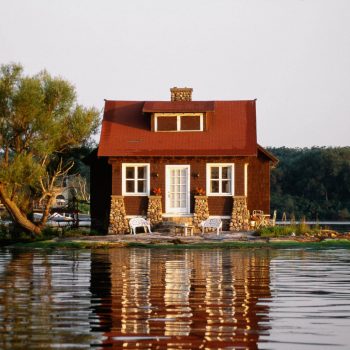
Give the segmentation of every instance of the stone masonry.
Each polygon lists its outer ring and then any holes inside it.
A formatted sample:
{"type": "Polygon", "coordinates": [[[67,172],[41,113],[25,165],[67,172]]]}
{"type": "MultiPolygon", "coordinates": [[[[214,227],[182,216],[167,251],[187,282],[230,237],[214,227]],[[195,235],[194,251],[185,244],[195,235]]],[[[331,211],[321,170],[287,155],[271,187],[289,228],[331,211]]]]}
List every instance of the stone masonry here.
{"type": "Polygon", "coordinates": [[[110,221],[109,226],[109,231],[108,229],[109,234],[124,234],[129,232],[129,228],[128,221],[126,218],[126,214],[124,202],[124,197],[122,196],[116,195],[112,195],[111,198],[110,221]]]}
{"type": "Polygon", "coordinates": [[[192,101],[192,93],[193,89],[191,88],[179,88],[175,87],[170,89],[171,93],[171,101],[192,101]]]}
{"type": "Polygon", "coordinates": [[[230,224],[230,228],[229,226],[230,231],[245,231],[249,230],[249,222],[250,220],[249,216],[249,212],[247,208],[246,197],[244,196],[234,196],[233,199],[233,206],[231,219],[230,224]]]}
{"type": "Polygon", "coordinates": [[[162,221],[162,200],[161,202],[162,197],[160,196],[149,196],[148,199],[149,199],[148,203],[147,216],[152,226],[160,224],[162,221]]]}
{"type": "Polygon", "coordinates": [[[195,196],[194,217],[193,223],[195,227],[198,227],[201,222],[205,220],[209,217],[208,200],[208,196],[195,196]]]}

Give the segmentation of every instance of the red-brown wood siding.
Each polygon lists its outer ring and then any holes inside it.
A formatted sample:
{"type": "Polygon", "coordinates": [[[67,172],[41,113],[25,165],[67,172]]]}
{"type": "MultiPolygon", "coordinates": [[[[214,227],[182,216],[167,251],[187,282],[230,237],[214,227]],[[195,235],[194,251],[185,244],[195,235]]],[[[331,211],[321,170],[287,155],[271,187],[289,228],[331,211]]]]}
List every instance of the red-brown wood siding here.
{"type": "Polygon", "coordinates": [[[266,213],[270,212],[270,162],[262,157],[258,156],[258,158],[250,158],[248,169],[248,208],[252,213],[252,210],[262,210],[266,213]]]}
{"type": "Polygon", "coordinates": [[[235,167],[235,195],[239,196],[243,196],[244,194],[244,163],[240,162],[242,161],[237,162],[236,160],[235,167]]]}
{"type": "MultiPolygon", "coordinates": [[[[190,165],[190,179],[191,201],[190,209],[192,214],[194,207],[194,197],[193,192],[197,187],[201,187],[206,190],[206,163],[235,163],[235,195],[244,195],[244,164],[248,162],[248,209],[251,211],[255,209],[263,210],[268,213],[270,201],[270,166],[267,160],[260,156],[259,158],[253,157],[174,157],[125,157],[111,158],[112,165],[113,163],[112,194],[117,195],[122,195],[122,185],[121,178],[122,174],[121,167],[121,163],[150,163],[150,189],[160,187],[162,191],[162,198],[163,212],[165,212],[166,174],[166,165],[190,165]],[[158,177],[154,176],[158,173],[158,177]]],[[[208,196],[208,202],[210,215],[231,215],[232,207],[232,196],[208,196]]],[[[146,196],[125,196],[125,203],[127,215],[146,215],[148,199],[146,196]]]]}

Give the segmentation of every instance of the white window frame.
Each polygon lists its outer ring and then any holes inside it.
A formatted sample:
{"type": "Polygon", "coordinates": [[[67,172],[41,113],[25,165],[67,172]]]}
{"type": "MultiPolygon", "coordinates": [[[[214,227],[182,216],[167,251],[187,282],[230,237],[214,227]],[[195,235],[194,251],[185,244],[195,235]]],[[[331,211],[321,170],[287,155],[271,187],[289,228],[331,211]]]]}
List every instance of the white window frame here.
{"type": "Polygon", "coordinates": [[[235,170],[234,163],[207,163],[206,166],[206,190],[207,196],[234,196],[235,180],[234,172],[235,170]],[[220,167],[218,168],[227,167],[231,167],[231,192],[229,193],[222,193],[221,191],[222,181],[221,174],[222,170],[220,170],[219,181],[219,192],[217,193],[213,193],[210,191],[211,185],[210,187],[211,175],[211,167],[220,167]]]}
{"type": "Polygon", "coordinates": [[[203,113],[154,113],[154,130],[157,132],[202,132],[204,128],[204,124],[203,119],[204,121],[203,113]],[[200,118],[200,129],[198,130],[181,130],[181,117],[184,116],[199,116],[200,118]],[[164,130],[158,130],[158,117],[177,117],[177,130],[168,130],[170,131],[164,130]]]}
{"type": "MultiPolygon", "coordinates": [[[[122,163],[122,195],[125,196],[148,196],[150,192],[150,163],[122,163]],[[126,168],[129,167],[136,167],[134,168],[141,167],[146,167],[146,187],[145,185],[146,191],[144,192],[126,192],[126,168]]],[[[135,185],[135,189],[137,189],[136,183],[135,185]]],[[[136,170],[135,175],[138,174],[136,170]]],[[[137,182],[137,178],[136,177],[135,182],[137,182]]]]}

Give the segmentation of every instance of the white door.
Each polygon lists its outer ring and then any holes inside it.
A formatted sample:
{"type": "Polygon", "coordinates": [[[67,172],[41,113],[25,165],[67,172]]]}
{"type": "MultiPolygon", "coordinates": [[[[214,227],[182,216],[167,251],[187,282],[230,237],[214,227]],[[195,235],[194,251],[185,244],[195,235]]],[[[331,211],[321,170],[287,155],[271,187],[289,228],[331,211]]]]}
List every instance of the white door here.
{"type": "Polygon", "coordinates": [[[171,213],[186,214],[190,213],[190,182],[189,172],[190,168],[189,165],[167,165],[166,168],[166,213],[171,213]]]}

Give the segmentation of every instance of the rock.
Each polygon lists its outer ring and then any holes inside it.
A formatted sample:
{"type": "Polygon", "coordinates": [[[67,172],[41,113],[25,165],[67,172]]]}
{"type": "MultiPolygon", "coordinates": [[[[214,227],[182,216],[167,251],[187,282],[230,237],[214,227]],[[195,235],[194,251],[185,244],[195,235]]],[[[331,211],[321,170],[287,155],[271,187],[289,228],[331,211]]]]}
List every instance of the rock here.
{"type": "Polygon", "coordinates": [[[148,204],[147,217],[152,225],[156,225],[162,222],[162,200],[161,202],[162,197],[160,196],[149,196],[148,199],[149,199],[148,204]]]}
{"type": "Polygon", "coordinates": [[[201,222],[205,220],[209,217],[208,200],[208,196],[195,196],[194,214],[193,221],[195,227],[198,228],[201,222]]]}

